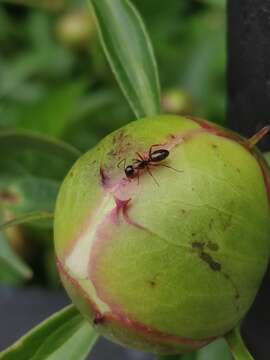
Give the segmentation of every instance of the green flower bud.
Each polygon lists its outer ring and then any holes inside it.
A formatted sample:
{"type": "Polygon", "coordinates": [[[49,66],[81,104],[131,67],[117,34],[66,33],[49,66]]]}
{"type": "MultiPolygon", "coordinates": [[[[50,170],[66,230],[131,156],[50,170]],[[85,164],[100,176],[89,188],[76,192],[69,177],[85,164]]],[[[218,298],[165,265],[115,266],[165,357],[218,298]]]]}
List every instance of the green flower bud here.
{"type": "Polygon", "coordinates": [[[55,245],[59,271],[64,285],[72,300],[100,333],[113,340],[128,346],[156,353],[182,353],[195,350],[230,331],[245,315],[253,301],[266,269],[270,251],[269,188],[268,170],[258,151],[253,149],[254,138],[248,141],[235,134],[208,122],[192,118],[164,115],[133,122],[108,136],[78,160],[65,179],[58,197],[55,216],[55,245]]]}

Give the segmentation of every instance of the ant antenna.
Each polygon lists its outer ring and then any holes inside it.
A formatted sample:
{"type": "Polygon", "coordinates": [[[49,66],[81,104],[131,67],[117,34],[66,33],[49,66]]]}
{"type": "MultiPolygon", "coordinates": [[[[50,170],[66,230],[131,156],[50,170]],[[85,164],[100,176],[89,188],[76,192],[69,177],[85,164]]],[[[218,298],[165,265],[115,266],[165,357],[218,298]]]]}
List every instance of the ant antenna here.
{"type": "Polygon", "coordinates": [[[124,169],[126,166],[126,159],[122,159],[122,161],[121,159],[117,165],[118,168],[120,168],[120,166],[124,161],[124,169]]]}

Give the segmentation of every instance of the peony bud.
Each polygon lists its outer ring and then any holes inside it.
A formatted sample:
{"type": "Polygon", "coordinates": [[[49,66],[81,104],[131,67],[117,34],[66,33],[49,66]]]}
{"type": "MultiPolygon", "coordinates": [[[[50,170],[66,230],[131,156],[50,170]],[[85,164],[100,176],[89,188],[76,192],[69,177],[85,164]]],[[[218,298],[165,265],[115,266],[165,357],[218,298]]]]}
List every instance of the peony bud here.
{"type": "Polygon", "coordinates": [[[170,354],[187,352],[200,348],[234,328],[245,315],[254,300],[267,266],[270,247],[269,195],[270,191],[268,171],[260,153],[253,148],[256,138],[248,141],[233,133],[206,121],[176,116],[165,115],[135,121],[108,136],[78,160],[65,179],[58,197],[55,216],[55,245],[59,272],[66,290],[76,306],[101,334],[124,345],[156,353],[170,354]]]}

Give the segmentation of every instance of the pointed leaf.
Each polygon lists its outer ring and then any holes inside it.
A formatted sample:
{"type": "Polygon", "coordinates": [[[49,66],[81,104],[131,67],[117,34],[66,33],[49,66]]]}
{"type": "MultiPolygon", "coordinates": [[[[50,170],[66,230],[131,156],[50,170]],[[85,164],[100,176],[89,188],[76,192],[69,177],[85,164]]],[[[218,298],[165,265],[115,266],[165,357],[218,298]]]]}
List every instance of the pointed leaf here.
{"type": "Polygon", "coordinates": [[[52,10],[58,10],[62,8],[67,1],[65,0],[20,0],[0,0],[0,2],[16,4],[27,6],[32,6],[44,8],[52,10]]]}
{"type": "Polygon", "coordinates": [[[151,43],[142,20],[138,12],[134,7],[129,0],[89,0],[96,18],[102,45],[113,72],[134,113],[138,118],[158,114],[160,111],[160,88],[156,62],[151,43]]]}
{"type": "Polygon", "coordinates": [[[53,212],[55,204],[56,197],[60,186],[60,182],[50,179],[28,175],[14,176],[4,176],[0,180],[0,199],[2,206],[9,208],[12,213],[19,214],[30,213],[40,211],[53,212]]]}
{"type": "Polygon", "coordinates": [[[166,356],[161,357],[157,359],[159,360],[218,360],[232,360],[232,356],[228,347],[224,339],[218,339],[207,346],[198,351],[188,354],[184,355],[166,356]]]}
{"type": "Polygon", "coordinates": [[[54,156],[62,157],[72,162],[73,162],[80,156],[80,152],[72,146],[64,142],[48,136],[39,134],[31,131],[25,130],[2,130],[0,133],[0,147],[1,151],[5,153],[16,152],[23,150],[29,149],[38,150],[46,153],[50,152],[54,156]]]}
{"type": "Polygon", "coordinates": [[[12,284],[16,283],[21,280],[29,279],[32,275],[32,271],[14,252],[10,246],[8,241],[3,234],[0,234],[0,283],[12,284]]]}
{"type": "Polygon", "coordinates": [[[84,360],[96,341],[98,336],[88,322],[84,320],[74,306],[68,306],[68,307],[60,311],[52,316],[36,327],[20,339],[14,344],[6,350],[0,354],[0,360],[56,360],[60,359],[71,360],[84,360]]]}
{"type": "Polygon", "coordinates": [[[82,82],[67,83],[61,86],[57,86],[44,95],[40,100],[23,108],[17,122],[17,127],[19,128],[28,129],[52,136],[61,137],[61,136],[66,128],[71,122],[75,109],[79,102],[79,99],[85,87],[82,82]]]}
{"type": "Polygon", "coordinates": [[[217,360],[215,359],[222,360],[232,360],[232,356],[228,346],[225,341],[224,339],[218,339],[210,344],[199,351],[197,352],[197,356],[194,360],[217,360]]]}
{"type": "Polygon", "coordinates": [[[34,212],[32,213],[24,214],[16,218],[4,223],[0,224],[0,231],[6,230],[7,228],[18,225],[30,222],[38,221],[48,219],[52,219],[53,217],[53,213],[45,212],[34,212]]]}

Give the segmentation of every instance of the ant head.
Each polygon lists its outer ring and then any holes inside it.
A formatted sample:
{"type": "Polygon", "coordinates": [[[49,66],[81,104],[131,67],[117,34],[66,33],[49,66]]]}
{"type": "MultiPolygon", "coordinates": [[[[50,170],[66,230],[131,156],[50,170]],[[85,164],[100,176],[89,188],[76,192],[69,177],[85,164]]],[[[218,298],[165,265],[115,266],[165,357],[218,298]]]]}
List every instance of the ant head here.
{"type": "Polygon", "coordinates": [[[136,171],[134,167],[131,165],[127,166],[125,169],[125,173],[127,178],[132,178],[136,175],[136,171]]]}

